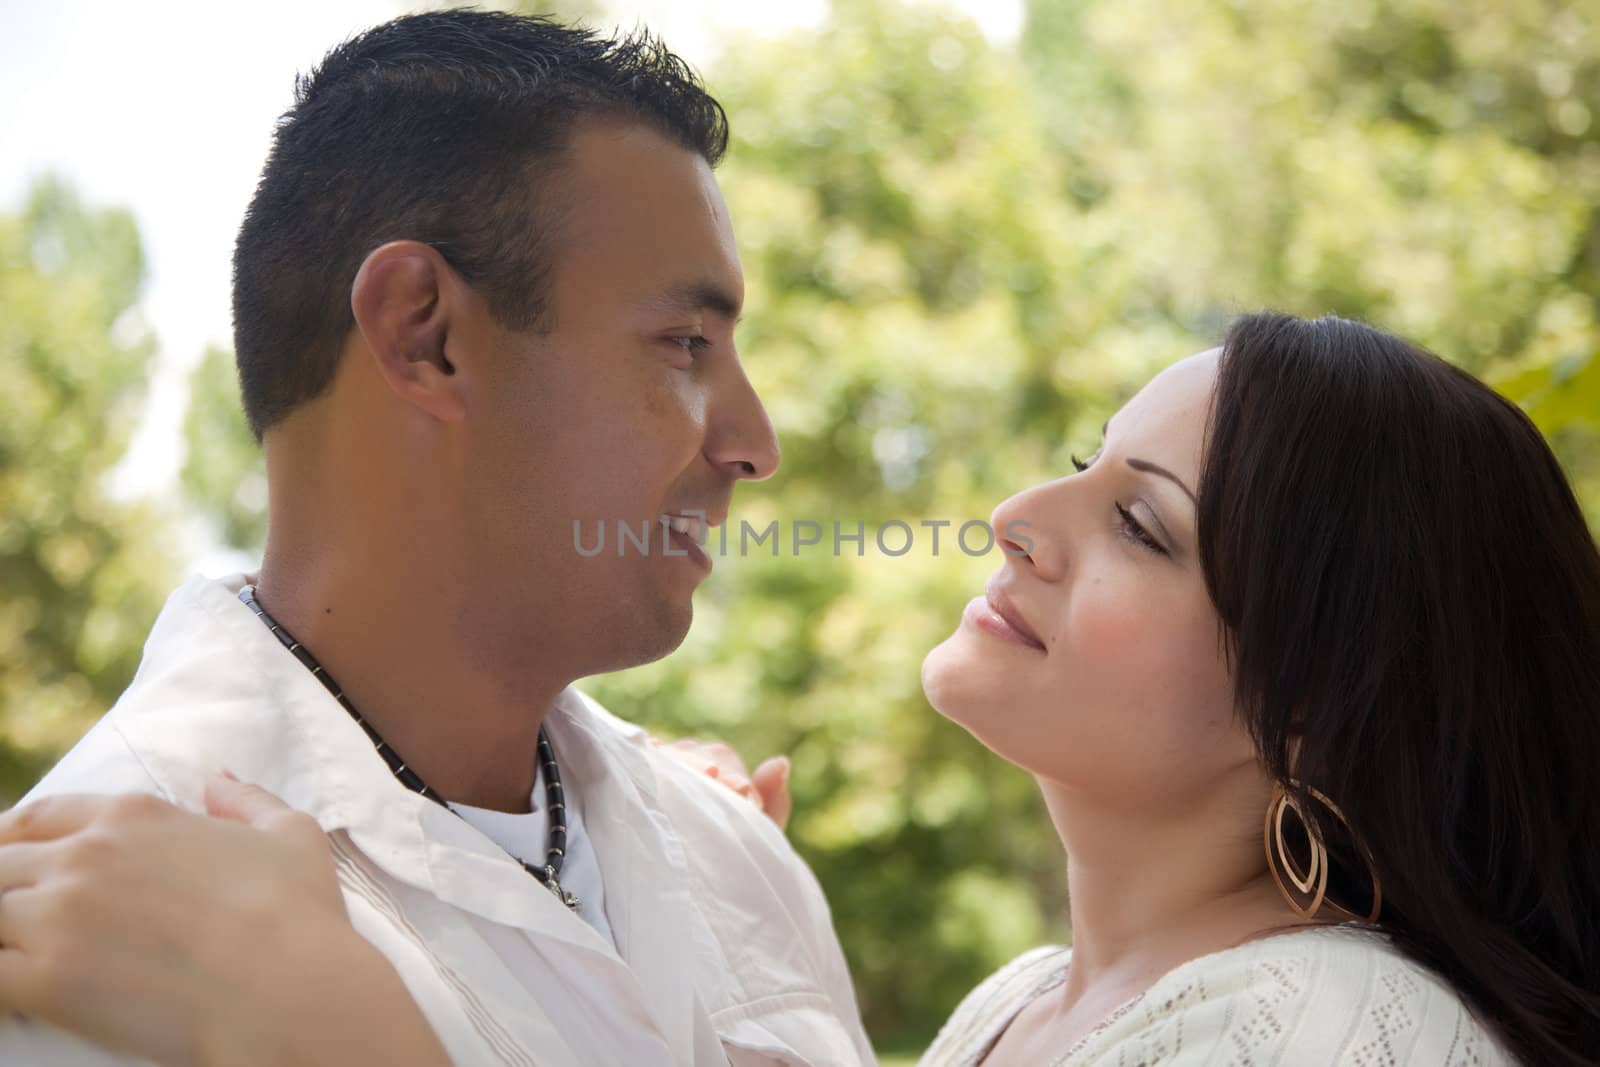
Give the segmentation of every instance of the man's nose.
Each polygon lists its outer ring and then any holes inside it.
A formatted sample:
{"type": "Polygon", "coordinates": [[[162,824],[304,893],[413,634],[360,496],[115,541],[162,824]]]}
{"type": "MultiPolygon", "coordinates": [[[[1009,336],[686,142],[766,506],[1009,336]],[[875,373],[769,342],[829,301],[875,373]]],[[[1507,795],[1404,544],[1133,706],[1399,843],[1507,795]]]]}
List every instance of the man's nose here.
{"type": "Polygon", "coordinates": [[[777,470],[780,460],[780,450],[769,416],[740,364],[734,363],[712,404],[705,453],[712,464],[740,479],[765,480],[777,470]]]}

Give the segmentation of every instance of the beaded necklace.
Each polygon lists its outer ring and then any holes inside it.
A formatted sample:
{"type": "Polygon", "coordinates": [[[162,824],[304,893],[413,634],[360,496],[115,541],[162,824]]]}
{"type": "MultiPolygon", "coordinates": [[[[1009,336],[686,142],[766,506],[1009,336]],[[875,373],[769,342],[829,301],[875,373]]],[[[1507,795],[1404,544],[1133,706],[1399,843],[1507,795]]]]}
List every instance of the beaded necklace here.
{"type": "MultiPolygon", "coordinates": [[[[335,699],[363,729],[395,776],[405,787],[457,814],[443,797],[424,783],[420,777],[359,713],[340,687],[314,656],[267,613],[255,598],[253,586],[245,586],[237,596],[269,629],[285,648],[323,684],[335,699]]],[[[559,881],[566,842],[566,825],[563,789],[554,753],[542,725],[537,742],[537,753],[545,780],[549,821],[549,846],[545,864],[541,867],[519,860],[523,867],[569,908],[577,912],[580,900],[562,887],[559,881]]]]}

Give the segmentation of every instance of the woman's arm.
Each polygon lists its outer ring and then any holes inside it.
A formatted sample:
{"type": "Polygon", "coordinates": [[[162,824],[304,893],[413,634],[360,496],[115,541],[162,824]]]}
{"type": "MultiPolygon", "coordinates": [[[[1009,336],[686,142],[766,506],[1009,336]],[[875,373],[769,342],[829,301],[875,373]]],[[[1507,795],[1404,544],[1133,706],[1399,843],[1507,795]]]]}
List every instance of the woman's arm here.
{"type": "Polygon", "coordinates": [[[315,822],[258,788],[218,776],[207,785],[207,815],[186,812],[150,795],[49,797],[0,815],[0,1008],[45,1021],[115,1050],[174,1067],[394,1064],[406,1067],[443,1067],[451,1061],[391,965],[350,926],[325,836],[315,822]]]}
{"type": "MultiPolygon", "coordinates": [[[[185,811],[149,794],[52,796],[0,815],[0,1012],[18,1012],[78,1034],[102,1046],[171,1067],[350,1067],[367,1063],[407,1067],[448,1067],[450,1059],[392,966],[349,922],[326,838],[317,823],[260,788],[218,775],[206,785],[206,815],[185,811]]],[[[759,805],[782,827],[790,810],[787,759],[766,760],[752,775],[731,747],[683,740],[666,746],[672,755],[759,805]]]]}

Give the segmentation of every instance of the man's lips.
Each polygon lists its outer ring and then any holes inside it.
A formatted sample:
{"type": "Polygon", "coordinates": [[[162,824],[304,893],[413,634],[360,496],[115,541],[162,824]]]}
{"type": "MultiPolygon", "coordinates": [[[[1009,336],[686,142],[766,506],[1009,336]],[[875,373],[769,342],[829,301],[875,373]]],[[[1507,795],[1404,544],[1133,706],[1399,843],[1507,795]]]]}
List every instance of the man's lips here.
{"type": "Polygon", "coordinates": [[[704,544],[708,537],[708,529],[720,526],[726,519],[726,513],[720,510],[686,508],[680,511],[660,513],[659,521],[669,530],[686,535],[700,544],[704,544]]]}
{"type": "Polygon", "coordinates": [[[683,512],[667,512],[660,516],[664,534],[677,549],[670,555],[686,555],[694,562],[709,571],[713,564],[703,546],[707,543],[710,528],[721,523],[722,515],[707,517],[707,513],[694,509],[687,509],[683,512]]]}

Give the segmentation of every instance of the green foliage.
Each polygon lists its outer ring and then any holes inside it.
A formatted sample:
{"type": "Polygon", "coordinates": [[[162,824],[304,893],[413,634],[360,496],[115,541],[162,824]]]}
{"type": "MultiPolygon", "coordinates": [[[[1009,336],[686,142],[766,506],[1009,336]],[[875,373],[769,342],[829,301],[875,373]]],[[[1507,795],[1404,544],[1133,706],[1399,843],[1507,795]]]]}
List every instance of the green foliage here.
{"type": "Polygon", "coordinates": [[[186,495],[216,525],[223,540],[230,545],[255,552],[264,545],[266,522],[266,479],[262,452],[250,431],[244,415],[235,363],[231,351],[211,346],[190,376],[190,402],[184,425],[186,456],[179,480],[186,495]]]}
{"type": "Polygon", "coordinates": [[[1452,4],[1437,0],[1370,0],[1329,6],[1304,0],[1140,5],[1033,0],[1024,51],[1035,71],[1052,135],[1075,167],[1069,190],[1093,190],[1091,216],[1114,228],[1137,295],[1130,308],[1198,328],[1225,311],[1269,305],[1309,315],[1329,311],[1370,320],[1414,339],[1491,380],[1529,411],[1551,438],[1584,498],[1592,524],[1600,524],[1600,323],[1600,3],[1452,4]]]}
{"type": "Polygon", "coordinates": [[[154,346],[134,311],[144,264],[132,220],[124,211],[87,211],[63,185],[47,180],[34,187],[21,214],[0,215],[0,422],[0,791],[0,805],[10,804],[110,705],[134,674],[146,631],[160,606],[170,566],[159,546],[160,519],[144,508],[114,502],[103,489],[106,472],[122,453],[140,400],[154,346]]]}

